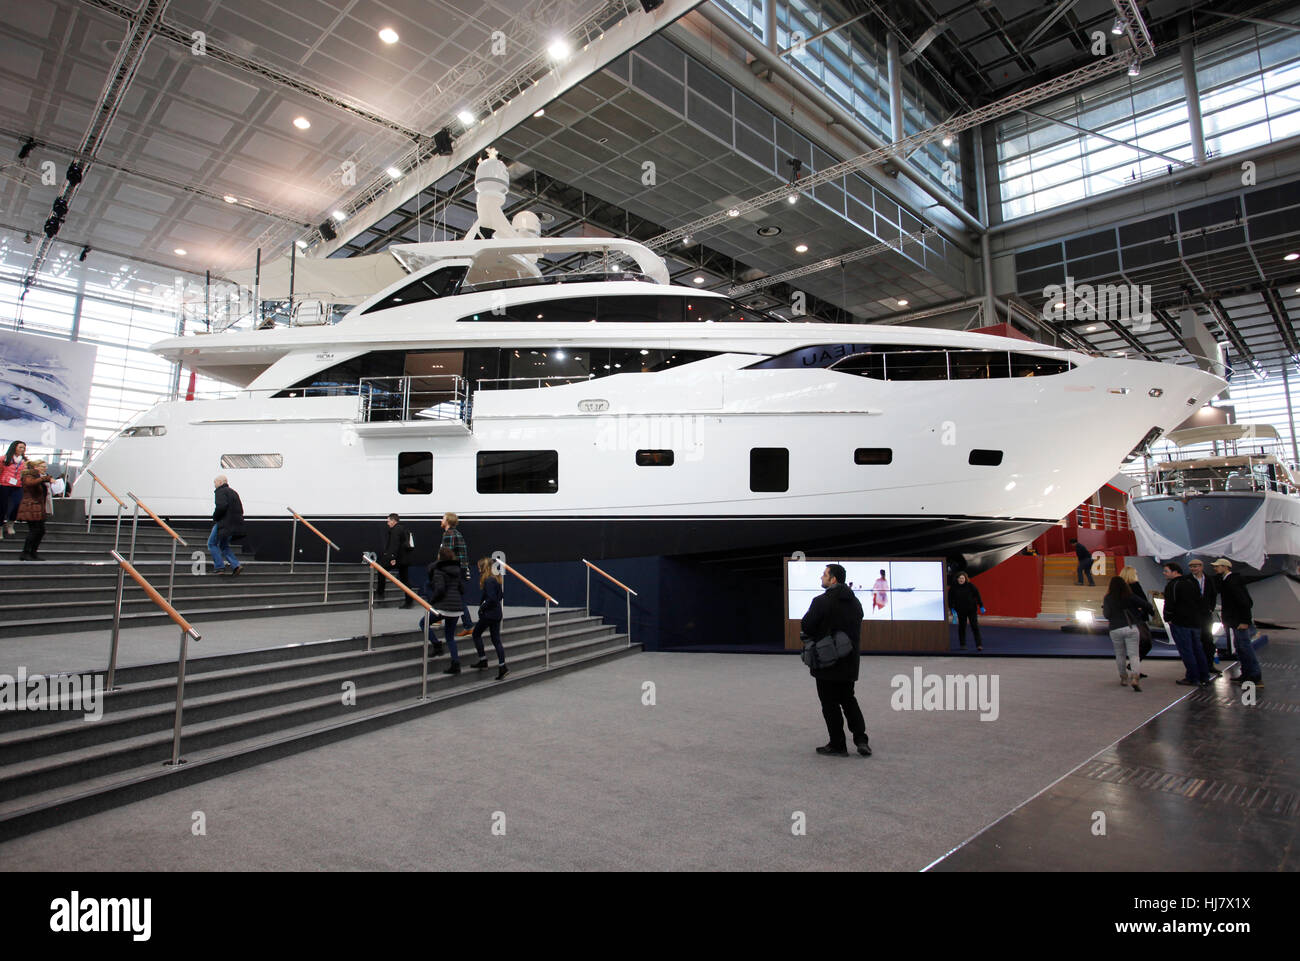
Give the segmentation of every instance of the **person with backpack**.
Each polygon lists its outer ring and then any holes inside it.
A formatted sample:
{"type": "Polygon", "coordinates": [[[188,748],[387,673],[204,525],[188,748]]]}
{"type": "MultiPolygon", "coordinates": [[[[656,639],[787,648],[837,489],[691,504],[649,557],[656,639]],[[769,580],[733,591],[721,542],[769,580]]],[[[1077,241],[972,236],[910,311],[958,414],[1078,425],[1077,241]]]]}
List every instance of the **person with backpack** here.
{"type": "Polygon", "coordinates": [[[444,531],[440,547],[451,549],[462,570],[463,628],[457,633],[456,637],[465,637],[471,635],[474,624],[469,613],[466,587],[470,579],[470,572],[467,543],[458,528],[459,519],[457,513],[449,512],[443,515],[441,526],[444,531]]]}
{"type": "Polygon", "coordinates": [[[493,572],[493,560],[485,557],[478,560],[479,582],[482,598],[479,605],[479,618],[473,630],[472,637],[479,658],[474,668],[481,670],[488,666],[482,641],[482,634],[485,628],[489,630],[497,656],[499,669],[496,680],[501,681],[508,673],[501,637],[501,629],[503,618],[503,575],[493,572]]]}
{"type": "MultiPolygon", "coordinates": [[[[461,615],[464,602],[462,571],[453,551],[447,547],[441,547],[436,560],[428,569],[429,602],[433,608],[433,620],[430,625],[430,635],[435,633],[439,619],[443,623],[447,647],[451,658],[451,665],[442,673],[450,675],[460,674],[461,670],[456,642],[456,624],[461,615]]],[[[434,656],[441,654],[441,646],[434,640],[434,656]]],[[[423,617],[420,622],[420,629],[424,628],[423,617]]]]}
{"type": "Polygon", "coordinates": [[[854,695],[854,684],[858,678],[860,636],[863,613],[862,605],[846,582],[846,571],[841,564],[828,564],[820,578],[824,593],[815,598],[801,622],[801,636],[813,641],[843,633],[849,639],[849,650],[843,657],[824,667],[810,667],[810,672],[816,680],[817,691],[830,740],[827,745],[815,748],[817,753],[826,756],[849,757],[844,730],[845,719],[859,754],[867,757],[872,755],[862,713],[854,695]]]}

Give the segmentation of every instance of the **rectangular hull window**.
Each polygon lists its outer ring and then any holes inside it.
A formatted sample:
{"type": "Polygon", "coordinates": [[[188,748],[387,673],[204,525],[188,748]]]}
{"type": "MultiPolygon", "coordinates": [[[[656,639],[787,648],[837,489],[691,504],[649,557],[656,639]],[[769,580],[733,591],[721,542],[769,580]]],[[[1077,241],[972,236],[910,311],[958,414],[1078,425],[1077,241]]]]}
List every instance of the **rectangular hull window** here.
{"type": "Polygon", "coordinates": [[[433,493],[433,457],[431,452],[421,451],[413,452],[400,452],[398,456],[398,490],[400,494],[418,495],[433,493]]]}
{"type": "Polygon", "coordinates": [[[859,448],[855,450],[854,461],[856,465],[887,465],[892,463],[892,448],[859,448]]]}
{"type": "Polygon", "coordinates": [[[220,459],[220,466],[224,469],[270,468],[283,468],[283,455],[276,453],[265,453],[263,454],[223,454],[220,459]]]}
{"type": "Polygon", "coordinates": [[[789,451],[785,448],[752,448],[750,458],[750,490],[756,492],[784,492],[789,490],[789,451]]]}
{"type": "Polygon", "coordinates": [[[636,455],[636,466],[672,466],[674,462],[674,452],[670,450],[637,450],[636,455]]]}
{"type": "Polygon", "coordinates": [[[477,454],[477,492],[485,494],[553,494],[558,492],[558,452],[553,450],[532,451],[482,451],[477,454]]]}
{"type": "Polygon", "coordinates": [[[1003,451],[999,450],[979,449],[973,449],[970,454],[968,461],[970,465],[979,466],[998,466],[1002,463],[1003,457],[1003,451]]]}

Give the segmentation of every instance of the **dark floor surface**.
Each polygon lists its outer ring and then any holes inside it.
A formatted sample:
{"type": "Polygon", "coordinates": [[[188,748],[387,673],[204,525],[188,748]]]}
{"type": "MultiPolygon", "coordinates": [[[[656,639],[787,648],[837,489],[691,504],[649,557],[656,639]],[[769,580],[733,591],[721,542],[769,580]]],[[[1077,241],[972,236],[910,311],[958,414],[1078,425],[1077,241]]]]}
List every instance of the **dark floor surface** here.
{"type": "Polygon", "coordinates": [[[1300,827],[1300,636],[1294,631],[1272,631],[1272,642],[1259,652],[1265,686],[1254,692],[1254,703],[1227,679],[1238,672],[1234,664],[1209,688],[1195,690],[930,866],[933,871],[1184,871],[1297,871],[1300,865],[1296,842],[1300,827]]]}

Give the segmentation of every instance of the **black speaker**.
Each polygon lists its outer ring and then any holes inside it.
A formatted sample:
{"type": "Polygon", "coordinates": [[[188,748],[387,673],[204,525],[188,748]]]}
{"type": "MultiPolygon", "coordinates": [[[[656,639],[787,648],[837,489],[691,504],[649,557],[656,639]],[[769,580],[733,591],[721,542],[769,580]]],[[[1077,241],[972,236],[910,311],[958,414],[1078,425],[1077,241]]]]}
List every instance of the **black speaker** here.
{"type": "Polygon", "coordinates": [[[645,12],[649,14],[663,5],[664,0],[640,0],[640,4],[645,12]]]}
{"type": "Polygon", "coordinates": [[[452,139],[449,130],[445,127],[435,133],[434,140],[435,154],[442,156],[447,156],[453,153],[452,139]]]}
{"type": "Polygon", "coordinates": [[[336,231],[331,221],[328,219],[319,225],[318,229],[323,239],[328,242],[336,239],[337,235],[336,231]]]}
{"type": "Polygon", "coordinates": [[[75,187],[81,183],[83,178],[82,166],[79,162],[73,161],[68,167],[66,173],[66,179],[69,184],[75,187]]]}
{"type": "Polygon", "coordinates": [[[44,224],[44,232],[48,238],[52,238],[58,233],[62,223],[61,219],[51,215],[44,224]]]}

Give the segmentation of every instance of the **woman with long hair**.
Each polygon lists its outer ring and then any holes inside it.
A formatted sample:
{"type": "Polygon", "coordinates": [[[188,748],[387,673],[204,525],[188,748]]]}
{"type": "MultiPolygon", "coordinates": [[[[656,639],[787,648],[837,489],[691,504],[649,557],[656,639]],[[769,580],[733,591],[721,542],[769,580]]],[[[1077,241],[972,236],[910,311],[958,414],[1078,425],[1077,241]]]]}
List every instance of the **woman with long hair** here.
{"type": "Polygon", "coordinates": [[[46,472],[46,465],[43,460],[34,459],[28,462],[22,473],[22,499],[17,510],[17,518],[28,523],[28,533],[19,559],[25,561],[41,561],[45,560],[37,553],[45,532],[45,521],[52,511],[49,492],[51,479],[46,472]]]}
{"type": "Polygon", "coordinates": [[[502,680],[508,672],[501,640],[501,628],[503,617],[503,576],[493,571],[493,560],[485,556],[477,562],[481,595],[482,599],[479,606],[479,617],[473,629],[472,637],[479,659],[475,665],[476,669],[482,670],[488,666],[482,641],[482,634],[485,628],[489,630],[498,660],[498,674],[496,680],[502,680]]]}
{"type": "Polygon", "coordinates": [[[1103,612],[1109,623],[1109,633],[1112,640],[1121,686],[1131,686],[1134,691],[1142,691],[1139,685],[1140,673],[1139,633],[1136,623],[1147,616],[1148,605],[1133,594],[1122,577],[1114,576],[1110,580],[1107,592],[1103,601],[1103,612]]]}
{"type": "MultiPolygon", "coordinates": [[[[1136,568],[1130,565],[1123,568],[1119,574],[1134,595],[1153,611],[1155,607],[1148,598],[1142,586],[1139,581],[1136,568]]],[[[1153,642],[1149,624],[1146,618],[1141,618],[1136,625],[1139,632],[1139,656],[1144,659],[1149,655],[1153,642]]]]}
{"type": "MultiPolygon", "coordinates": [[[[456,642],[456,624],[462,613],[463,596],[461,568],[453,550],[448,547],[441,547],[435,561],[428,569],[430,594],[429,601],[433,608],[433,619],[430,625],[430,635],[435,633],[438,620],[443,620],[446,642],[451,658],[451,665],[442,673],[452,675],[459,674],[461,670],[456,642]]],[[[436,655],[439,651],[434,640],[436,655]]]]}
{"type": "Polygon", "coordinates": [[[3,525],[0,538],[7,534],[11,537],[15,536],[14,522],[17,516],[17,511],[23,496],[23,489],[21,476],[28,462],[25,457],[26,447],[25,442],[14,440],[9,446],[0,469],[0,521],[3,525]]]}

